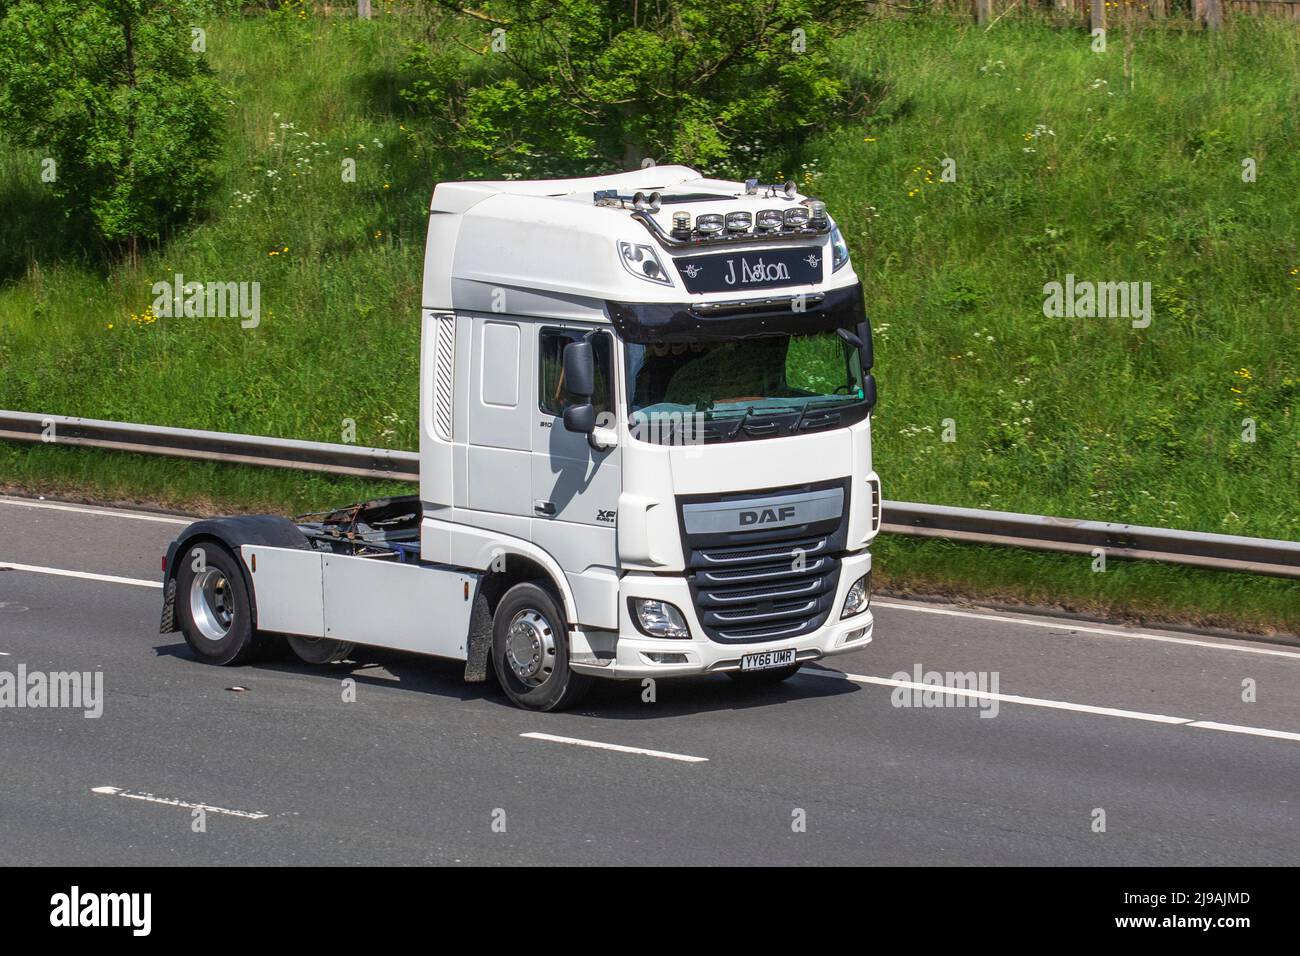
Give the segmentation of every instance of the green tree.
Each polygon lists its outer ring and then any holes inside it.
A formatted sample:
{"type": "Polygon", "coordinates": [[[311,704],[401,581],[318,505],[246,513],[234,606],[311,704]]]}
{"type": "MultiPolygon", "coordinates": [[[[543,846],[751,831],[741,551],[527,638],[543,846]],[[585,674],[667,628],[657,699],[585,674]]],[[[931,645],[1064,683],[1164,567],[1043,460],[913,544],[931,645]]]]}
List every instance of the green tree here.
{"type": "Polygon", "coordinates": [[[51,187],[69,215],[88,217],[100,239],[135,256],[139,242],[159,239],[165,230],[194,216],[209,195],[221,121],[220,91],[200,53],[193,50],[187,3],[178,0],[19,0],[7,3],[0,26],[0,124],[13,142],[36,151],[51,187]]]}
{"type": "Polygon", "coordinates": [[[832,66],[830,43],[865,17],[865,3],[854,0],[488,0],[472,7],[457,0],[436,0],[449,17],[445,25],[461,54],[427,45],[414,49],[404,65],[409,79],[401,95],[427,119],[435,147],[452,150],[471,171],[499,175],[559,175],[635,167],[648,157],[658,162],[684,162],[722,173],[754,170],[761,161],[787,162],[805,139],[851,112],[860,96],[832,66]]]}

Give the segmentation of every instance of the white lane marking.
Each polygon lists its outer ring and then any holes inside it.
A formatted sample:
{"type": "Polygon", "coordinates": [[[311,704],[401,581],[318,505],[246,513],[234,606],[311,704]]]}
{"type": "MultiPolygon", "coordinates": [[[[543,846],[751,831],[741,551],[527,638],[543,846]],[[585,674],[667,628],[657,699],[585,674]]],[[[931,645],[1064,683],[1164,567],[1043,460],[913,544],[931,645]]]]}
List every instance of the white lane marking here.
{"type": "Polygon", "coordinates": [[[158,797],[150,793],[134,792],[121,788],[109,786],[91,788],[94,794],[118,796],[150,803],[192,809],[199,809],[203,811],[255,820],[267,818],[268,814],[260,812],[228,809],[205,803],[185,801],[178,798],[158,797]]]}
{"type": "MultiPolygon", "coordinates": [[[[1200,640],[1093,626],[1067,620],[1048,618],[1036,620],[977,612],[900,603],[876,599],[872,606],[892,609],[959,617],[985,621],[1055,629],[1067,629],[1077,632],[1194,646],[1236,652],[1300,659],[1300,652],[1200,640]]],[[[0,497],[0,503],[12,505],[185,525],[192,523],[191,519],[176,518],[144,513],[100,509],[4,497],[0,497]]]]}
{"type": "Polygon", "coordinates": [[[62,511],[95,515],[182,525],[192,524],[195,519],[176,518],[145,513],[93,508],[13,498],[0,497],[0,505],[5,505],[62,511]]]}
{"type": "Polygon", "coordinates": [[[1260,647],[1208,641],[1100,627],[1056,619],[1037,620],[944,608],[924,607],[915,605],[873,600],[872,607],[878,607],[966,618],[984,621],[1056,629],[1067,629],[1078,632],[1194,646],[1236,652],[1300,659],[1300,652],[1260,647]]]}
{"type": "Polygon", "coordinates": [[[0,570],[13,570],[90,580],[95,581],[161,589],[161,582],[78,571],[4,562],[0,562],[0,570]]]}
{"type": "Polygon", "coordinates": [[[1300,733],[1282,731],[1221,723],[1210,721],[1192,721],[1189,726],[1205,729],[1282,739],[1300,741],[1300,733]]]}
{"type": "Polygon", "coordinates": [[[1281,739],[1300,741],[1300,733],[1205,721],[1188,718],[1043,699],[927,684],[903,680],[825,670],[804,670],[799,675],[848,680],[859,683],[918,690],[954,696],[1018,704],[1037,707],[1181,726],[1281,739]]]}
{"type": "Polygon", "coordinates": [[[535,732],[530,732],[519,735],[525,738],[561,743],[653,757],[691,763],[707,762],[708,758],[633,747],[535,732]]]}

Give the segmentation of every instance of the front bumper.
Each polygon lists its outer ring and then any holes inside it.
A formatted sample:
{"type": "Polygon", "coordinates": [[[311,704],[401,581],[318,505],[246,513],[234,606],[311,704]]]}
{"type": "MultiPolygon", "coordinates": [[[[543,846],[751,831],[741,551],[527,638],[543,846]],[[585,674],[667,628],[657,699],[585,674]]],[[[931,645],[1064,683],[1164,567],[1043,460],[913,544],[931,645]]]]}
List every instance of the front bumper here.
{"type": "Polygon", "coordinates": [[[873,615],[870,609],[841,621],[839,614],[850,585],[871,570],[871,555],[866,551],[843,558],[836,596],[830,616],[822,627],[798,638],[768,640],[751,643],[720,643],[705,636],[693,606],[689,587],[684,577],[647,574],[628,574],[621,579],[619,596],[620,622],[618,635],[574,632],[570,666],[579,673],[618,679],[685,676],[740,670],[743,655],[794,647],[798,663],[860,649],[873,639],[873,615]],[[692,635],[690,639],[651,638],[641,633],[631,621],[628,598],[660,599],[674,604],[686,619],[692,635]]]}

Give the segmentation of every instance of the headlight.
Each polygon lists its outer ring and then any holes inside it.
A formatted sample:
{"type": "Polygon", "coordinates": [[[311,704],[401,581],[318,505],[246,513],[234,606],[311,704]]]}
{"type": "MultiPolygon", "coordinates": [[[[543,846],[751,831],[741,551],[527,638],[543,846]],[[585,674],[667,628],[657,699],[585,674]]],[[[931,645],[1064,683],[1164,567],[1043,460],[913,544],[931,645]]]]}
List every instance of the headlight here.
{"type": "Polygon", "coordinates": [[[846,596],[841,618],[847,618],[865,611],[870,605],[870,572],[857,580],[850,588],[846,596]]]}
{"type": "Polygon", "coordinates": [[[831,235],[831,241],[833,256],[833,272],[838,270],[848,262],[849,256],[849,251],[838,226],[835,226],[831,235]]]}
{"type": "Polygon", "coordinates": [[[665,285],[671,286],[672,282],[652,246],[647,243],[636,243],[625,241],[618,241],[619,258],[625,270],[637,278],[665,285]]]}
{"type": "Polygon", "coordinates": [[[634,621],[642,632],[652,637],[661,638],[690,638],[690,632],[680,611],[672,604],[659,600],[635,598],[631,601],[634,621]]]}

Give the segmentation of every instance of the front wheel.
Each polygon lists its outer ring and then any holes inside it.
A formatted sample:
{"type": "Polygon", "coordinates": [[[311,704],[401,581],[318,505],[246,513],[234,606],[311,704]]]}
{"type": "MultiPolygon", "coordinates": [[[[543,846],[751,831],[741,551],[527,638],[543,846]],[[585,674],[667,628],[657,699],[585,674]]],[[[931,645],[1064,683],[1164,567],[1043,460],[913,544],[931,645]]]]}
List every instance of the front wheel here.
{"type": "Polygon", "coordinates": [[[575,672],[569,667],[567,631],[565,620],[557,601],[549,592],[534,584],[524,583],[510,588],[498,604],[493,617],[493,663],[500,685],[514,704],[529,710],[549,712],[574,706],[590,689],[592,678],[575,672]]]}

